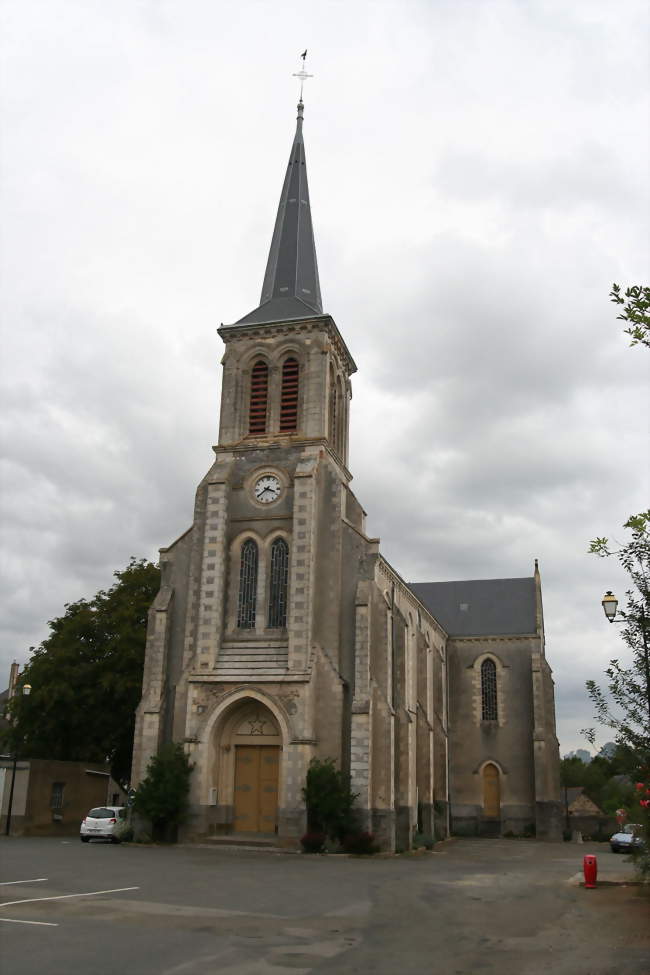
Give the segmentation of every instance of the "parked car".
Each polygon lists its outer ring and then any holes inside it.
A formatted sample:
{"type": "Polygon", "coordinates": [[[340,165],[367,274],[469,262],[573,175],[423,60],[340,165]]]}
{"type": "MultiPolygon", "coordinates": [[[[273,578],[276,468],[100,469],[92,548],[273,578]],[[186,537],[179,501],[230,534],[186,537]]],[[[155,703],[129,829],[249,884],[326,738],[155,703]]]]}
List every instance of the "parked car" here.
{"type": "Polygon", "coordinates": [[[634,848],[642,846],[644,842],[643,835],[643,826],[639,824],[634,824],[628,823],[622,827],[620,831],[613,835],[610,839],[610,845],[612,852],[616,853],[621,852],[629,852],[634,848]]]}
{"type": "Polygon", "coordinates": [[[126,823],[126,807],[103,806],[92,808],[81,823],[80,832],[80,841],[87,842],[94,838],[101,839],[107,839],[115,843],[120,843],[120,833],[124,831],[126,823]]]}

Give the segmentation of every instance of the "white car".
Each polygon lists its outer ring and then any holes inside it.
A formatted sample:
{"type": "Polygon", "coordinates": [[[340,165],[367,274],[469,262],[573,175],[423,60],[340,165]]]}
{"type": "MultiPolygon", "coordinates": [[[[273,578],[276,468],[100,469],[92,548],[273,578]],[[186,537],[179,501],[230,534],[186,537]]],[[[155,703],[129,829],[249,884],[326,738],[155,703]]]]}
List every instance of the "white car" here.
{"type": "Polygon", "coordinates": [[[644,841],[642,837],[643,831],[643,826],[639,824],[633,824],[629,823],[621,827],[620,831],[610,837],[610,845],[612,852],[616,853],[621,852],[630,852],[632,848],[642,846],[644,841]]]}
{"type": "Polygon", "coordinates": [[[120,843],[120,835],[126,824],[126,807],[102,806],[91,809],[81,823],[80,832],[80,841],[87,842],[94,838],[101,839],[107,839],[114,843],[120,843]]]}

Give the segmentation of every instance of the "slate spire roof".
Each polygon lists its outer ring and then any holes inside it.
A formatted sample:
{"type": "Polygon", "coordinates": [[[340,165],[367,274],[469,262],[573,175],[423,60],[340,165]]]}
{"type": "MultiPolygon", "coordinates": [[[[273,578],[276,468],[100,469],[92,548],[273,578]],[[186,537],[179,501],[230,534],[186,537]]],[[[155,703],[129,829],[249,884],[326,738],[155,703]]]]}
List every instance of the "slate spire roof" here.
{"type": "Polygon", "coordinates": [[[298,104],[297,124],[281,195],[267,263],[259,307],[237,322],[243,325],[312,317],[323,314],[307,179],[305,151],[302,128],[304,108],[302,98],[298,104]]]}

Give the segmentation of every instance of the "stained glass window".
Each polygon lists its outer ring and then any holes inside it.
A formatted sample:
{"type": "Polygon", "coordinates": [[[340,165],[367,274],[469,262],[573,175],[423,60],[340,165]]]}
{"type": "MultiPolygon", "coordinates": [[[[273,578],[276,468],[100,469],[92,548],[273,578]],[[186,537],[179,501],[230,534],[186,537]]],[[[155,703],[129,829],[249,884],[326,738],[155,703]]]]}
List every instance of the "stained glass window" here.
{"type": "Polygon", "coordinates": [[[272,628],[281,628],[286,627],[287,611],[288,567],[288,545],[284,539],[280,538],[274,540],[271,547],[270,586],[269,601],[268,626],[272,628]]]}
{"type": "Polygon", "coordinates": [[[255,628],[256,598],[258,567],[258,549],[256,544],[251,538],[244,542],[241,552],[240,577],[238,608],[238,619],[237,624],[239,628],[255,628]]]}
{"type": "Polygon", "coordinates": [[[494,661],[487,659],[481,664],[481,685],[482,707],[482,720],[497,720],[497,700],[496,667],[494,661]]]}

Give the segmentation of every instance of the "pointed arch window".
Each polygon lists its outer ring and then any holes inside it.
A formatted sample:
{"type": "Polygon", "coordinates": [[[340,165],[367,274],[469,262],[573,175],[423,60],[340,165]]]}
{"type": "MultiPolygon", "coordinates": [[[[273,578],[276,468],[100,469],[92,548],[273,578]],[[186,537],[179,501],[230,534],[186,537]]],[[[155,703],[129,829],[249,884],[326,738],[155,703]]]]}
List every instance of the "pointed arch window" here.
{"type": "Polygon", "coordinates": [[[497,706],[497,695],[496,666],[493,660],[487,659],[481,664],[481,687],[482,719],[496,721],[498,717],[497,706]]]}
{"type": "Polygon", "coordinates": [[[289,357],[284,361],[282,369],[282,376],[280,410],[280,432],[291,432],[296,430],[298,426],[299,369],[299,363],[295,358],[289,357]]]}
{"type": "Polygon", "coordinates": [[[251,383],[249,413],[249,434],[258,434],[266,432],[267,418],[268,388],[268,365],[260,359],[254,365],[251,371],[251,383]]]}
{"type": "Polygon", "coordinates": [[[343,387],[340,375],[337,380],[337,390],[336,394],[337,406],[337,432],[336,436],[337,448],[339,454],[343,455],[345,440],[345,399],[343,391],[343,387]]]}
{"type": "Polygon", "coordinates": [[[287,542],[283,538],[277,538],[271,545],[270,584],[268,620],[268,628],[286,628],[287,614],[288,568],[288,557],[289,551],[287,542]]]}
{"type": "Polygon", "coordinates": [[[255,627],[257,578],[258,574],[258,546],[252,539],[247,539],[242,546],[241,553],[237,627],[245,629],[255,627]]]}
{"type": "Polygon", "coordinates": [[[330,364],[329,377],[330,382],[329,405],[329,439],[332,447],[335,451],[337,448],[337,413],[336,390],[336,385],[334,373],[332,366],[330,364]]]}

